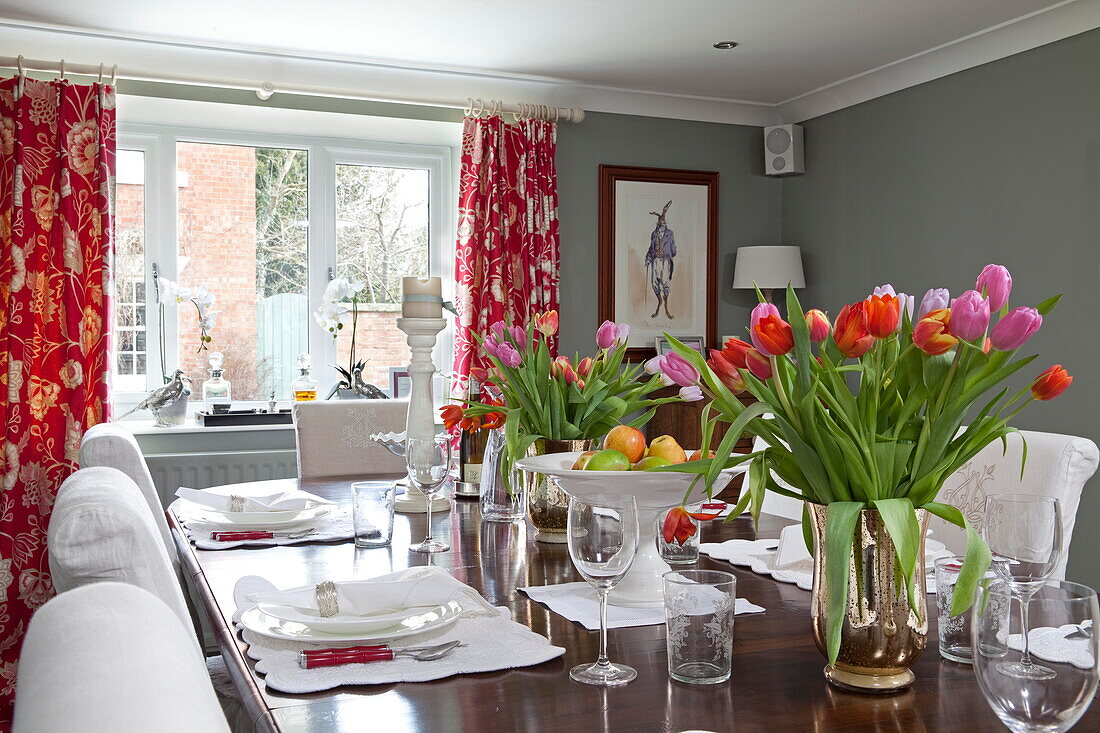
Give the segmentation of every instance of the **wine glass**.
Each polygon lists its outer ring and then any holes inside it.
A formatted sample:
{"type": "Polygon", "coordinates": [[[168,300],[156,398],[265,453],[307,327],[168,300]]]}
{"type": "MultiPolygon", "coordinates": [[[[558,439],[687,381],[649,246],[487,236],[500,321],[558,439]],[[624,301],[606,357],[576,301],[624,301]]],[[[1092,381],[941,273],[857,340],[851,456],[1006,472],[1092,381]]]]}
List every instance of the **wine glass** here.
{"type": "Polygon", "coordinates": [[[1100,654],[1100,636],[1094,632],[1098,611],[1096,592],[1085,586],[1070,582],[1049,580],[1034,583],[1028,596],[1022,597],[1014,591],[1010,581],[994,577],[979,581],[972,621],[972,655],[975,672],[981,691],[997,716],[1014,733],[1037,731],[1056,733],[1068,730],[1085,714],[1096,692],[1098,681],[1097,659],[1100,654]],[[1048,663],[1051,675],[1023,677],[1005,672],[1005,664],[1023,664],[1027,637],[1035,654],[1048,663]],[[1034,630],[1025,625],[1012,629],[1013,604],[1030,605],[1034,630]]]}
{"type": "Polygon", "coordinates": [[[450,475],[451,453],[451,441],[446,435],[427,438],[407,438],[406,443],[406,461],[408,476],[411,484],[426,497],[426,536],[423,542],[409,549],[415,552],[430,554],[450,551],[450,545],[432,538],[432,505],[435,498],[441,493],[450,475]]]}
{"type": "Polygon", "coordinates": [[[636,678],[638,672],[630,666],[611,663],[607,656],[607,599],[609,591],[622,579],[633,563],[639,543],[638,513],[634,496],[613,494],[593,493],[580,498],[570,497],[567,522],[568,552],[577,570],[595,589],[600,602],[600,634],[599,655],[596,662],[578,665],[570,669],[570,677],[578,682],[602,686],[615,686],[625,684],[636,678]]]}
{"type": "Polygon", "coordinates": [[[1024,679],[1049,679],[1056,674],[1054,670],[1032,662],[1027,631],[1029,627],[1029,599],[1053,573],[1057,566],[1062,553],[1062,527],[1060,505],[1057,499],[1051,497],[1019,494],[991,496],[987,500],[982,533],[993,555],[993,570],[1007,583],[1009,590],[1019,598],[1021,624],[1024,631],[1022,656],[1019,661],[1006,661],[999,663],[1001,672],[1012,677],[1024,679]]]}

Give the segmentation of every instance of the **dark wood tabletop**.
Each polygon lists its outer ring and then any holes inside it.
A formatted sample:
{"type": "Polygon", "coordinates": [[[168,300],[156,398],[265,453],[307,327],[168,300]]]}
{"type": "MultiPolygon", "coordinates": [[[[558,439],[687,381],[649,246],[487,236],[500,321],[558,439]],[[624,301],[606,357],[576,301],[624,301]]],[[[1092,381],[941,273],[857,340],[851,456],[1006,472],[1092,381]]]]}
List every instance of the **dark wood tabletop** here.
{"type": "MultiPolygon", "coordinates": [[[[564,545],[536,544],[527,525],[481,521],[476,500],[455,499],[453,510],[433,517],[434,534],[451,542],[453,551],[428,557],[407,550],[424,536],[424,516],[397,515],[391,547],[361,549],[348,542],[213,551],[197,550],[184,538],[175,517],[171,517],[178,547],[213,625],[224,657],[261,731],[305,732],[375,730],[387,733],[427,733],[517,731],[588,733],[673,733],[690,730],[791,732],[862,731],[1004,731],[980,692],[970,667],[942,660],[937,653],[934,602],[930,597],[929,646],[913,668],[918,679],[909,690],[896,695],[874,696],[840,692],[827,684],[822,675],[824,660],[810,637],[809,592],[703,556],[698,567],[728,570],[737,575],[737,595],[766,608],[766,613],[736,616],[732,679],[726,684],[698,687],[673,681],[667,675],[664,625],[610,630],[609,657],[637,668],[639,677],[627,686],[608,690],[571,682],[568,668],[596,657],[599,637],[518,592],[517,587],[579,580],[564,545]],[[257,574],[284,588],[334,579],[366,578],[424,563],[444,567],[496,605],[512,608],[513,618],[567,650],[564,656],[537,666],[490,673],[462,675],[432,682],[346,687],[305,695],[289,695],[266,689],[244,652],[247,646],[231,628],[233,585],[244,575],[257,574]]],[[[352,476],[288,481],[327,498],[348,503],[352,476]]],[[[701,531],[704,543],[756,536],[747,517],[727,523],[708,522],[701,531]]],[[[1100,731],[1100,710],[1095,703],[1073,731],[1100,731]]],[[[764,517],[759,537],[776,537],[786,520],[764,517]]]]}

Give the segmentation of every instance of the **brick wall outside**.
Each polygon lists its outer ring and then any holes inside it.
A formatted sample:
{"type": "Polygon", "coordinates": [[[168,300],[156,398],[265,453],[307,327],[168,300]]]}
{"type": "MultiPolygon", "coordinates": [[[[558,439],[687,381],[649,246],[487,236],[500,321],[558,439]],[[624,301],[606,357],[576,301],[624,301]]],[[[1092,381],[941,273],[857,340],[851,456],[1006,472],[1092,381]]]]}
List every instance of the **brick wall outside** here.
{"type": "MultiPolygon", "coordinates": [[[[400,304],[378,304],[360,306],[356,339],[357,358],[365,360],[364,380],[384,389],[389,389],[389,367],[394,366],[406,367],[411,356],[404,333],[397,328],[396,321],[400,316],[400,304]]],[[[337,342],[339,364],[346,367],[350,346],[350,334],[341,334],[337,342]]]]}

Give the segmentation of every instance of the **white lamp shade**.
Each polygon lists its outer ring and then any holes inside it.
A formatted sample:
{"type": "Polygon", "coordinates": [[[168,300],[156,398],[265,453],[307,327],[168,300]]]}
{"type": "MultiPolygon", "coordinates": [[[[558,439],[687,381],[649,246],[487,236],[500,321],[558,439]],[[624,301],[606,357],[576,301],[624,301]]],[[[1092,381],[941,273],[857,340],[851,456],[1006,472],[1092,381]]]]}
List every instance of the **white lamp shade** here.
{"type": "Polygon", "coordinates": [[[738,248],[736,258],[733,289],[751,289],[755,285],[762,289],[785,288],[789,284],[795,288],[805,288],[805,281],[800,250],[799,246],[751,246],[738,248]]]}

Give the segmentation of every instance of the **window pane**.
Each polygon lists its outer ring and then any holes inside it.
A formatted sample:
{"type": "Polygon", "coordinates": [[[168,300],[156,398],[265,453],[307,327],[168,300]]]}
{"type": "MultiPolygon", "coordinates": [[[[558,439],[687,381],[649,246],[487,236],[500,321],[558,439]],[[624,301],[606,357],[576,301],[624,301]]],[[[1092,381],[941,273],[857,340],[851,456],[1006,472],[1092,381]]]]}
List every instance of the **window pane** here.
{"type": "Polygon", "coordinates": [[[118,149],[117,154],[116,205],[116,228],[114,286],[115,331],[113,340],[115,373],[113,383],[115,389],[121,391],[142,391],[146,389],[144,348],[145,336],[143,299],[135,298],[135,292],[143,292],[145,271],[145,220],[144,151],[118,149]],[[140,349],[136,336],[140,334],[140,349]],[[138,319],[139,309],[143,318],[138,319]]]}
{"type": "MultiPolygon", "coordinates": [[[[404,334],[397,329],[395,321],[400,314],[401,280],[402,276],[427,275],[429,256],[429,174],[428,170],[359,165],[336,165],[337,193],[337,241],[338,275],[366,283],[365,303],[360,303],[356,339],[356,358],[366,361],[364,379],[383,388],[389,387],[389,366],[406,366],[410,355],[404,334]]],[[[351,338],[342,335],[338,340],[338,363],[348,364],[351,338]]]]}
{"type": "MultiPolygon", "coordinates": [[[[273,389],[280,399],[290,398],[289,385],[296,375],[295,360],[298,353],[308,351],[307,244],[307,151],[291,149],[181,142],[177,143],[178,193],[179,268],[181,285],[205,287],[217,298],[213,309],[219,311],[210,349],[224,353],[226,378],[231,380],[234,400],[267,398],[273,389]]],[[[207,352],[197,353],[200,335],[194,306],[179,309],[179,362],[195,381],[194,399],[201,399],[201,381],[208,377],[207,352]]]]}

